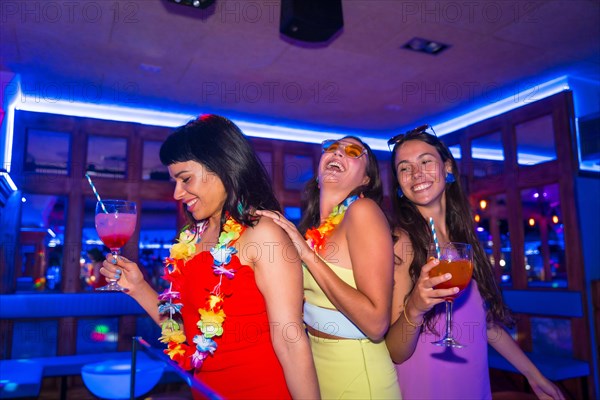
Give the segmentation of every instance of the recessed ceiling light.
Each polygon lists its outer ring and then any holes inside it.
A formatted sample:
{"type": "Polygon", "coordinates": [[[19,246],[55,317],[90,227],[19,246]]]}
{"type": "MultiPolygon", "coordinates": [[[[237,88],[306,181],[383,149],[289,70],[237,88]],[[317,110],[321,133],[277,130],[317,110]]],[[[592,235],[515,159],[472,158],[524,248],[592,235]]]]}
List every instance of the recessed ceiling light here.
{"type": "Polygon", "coordinates": [[[402,48],[410,50],[424,53],[434,55],[438,54],[450,47],[450,45],[439,42],[421,38],[415,37],[402,46],[402,48]]]}

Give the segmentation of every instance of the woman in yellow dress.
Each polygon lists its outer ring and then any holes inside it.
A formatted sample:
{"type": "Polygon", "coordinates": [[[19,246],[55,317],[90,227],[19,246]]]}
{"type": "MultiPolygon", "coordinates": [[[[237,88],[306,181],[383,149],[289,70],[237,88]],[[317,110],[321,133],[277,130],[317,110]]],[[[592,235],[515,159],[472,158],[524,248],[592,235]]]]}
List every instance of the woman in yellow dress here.
{"type": "Polygon", "coordinates": [[[316,176],[306,186],[306,202],[299,230],[306,232],[306,241],[293,224],[277,212],[261,211],[257,213],[271,218],[286,231],[298,249],[304,265],[304,319],[309,335],[322,398],[327,399],[392,399],[401,398],[393,364],[383,339],[389,325],[393,278],[393,245],[387,220],[379,205],[382,198],[382,190],[377,161],[369,147],[356,137],[345,137],[339,140],[323,141],[323,151],[316,176]]]}

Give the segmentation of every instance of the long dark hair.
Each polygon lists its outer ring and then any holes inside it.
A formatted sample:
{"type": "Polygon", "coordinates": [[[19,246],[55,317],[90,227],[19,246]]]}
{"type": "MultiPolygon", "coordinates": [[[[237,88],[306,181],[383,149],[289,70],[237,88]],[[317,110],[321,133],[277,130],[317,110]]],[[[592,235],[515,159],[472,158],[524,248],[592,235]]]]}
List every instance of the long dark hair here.
{"type": "MultiPolygon", "coordinates": [[[[476,282],[486,305],[488,322],[495,321],[508,326],[512,326],[514,322],[510,312],[503,302],[500,290],[495,279],[492,266],[475,234],[471,209],[461,186],[457,164],[452,154],[444,143],[435,136],[426,132],[419,131],[408,134],[397,141],[393,149],[391,160],[391,165],[394,177],[391,193],[396,194],[400,187],[395,164],[395,154],[406,141],[417,140],[427,143],[435,148],[444,163],[450,161],[452,172],[456,178],[456,182],[446,183],[445,193],[446,199],[446,223],[450,241],[469,243],[473,246],[474,258],[473,278],[476,282]]],[[[392,200],[393,209],[392,224],[394,232],[403,231],[407,234],[411,242],[414,256],[409,269],[409,273],[414,286],[420,274],[421,268],[427,261],[427,250],[433,239],[428,222],[420,213],[416,207],[406,196],[400,197],[396,195],[392,200]]],[[[436,307],[426,314],[424,319],[426,326],[430,331],[434,331],[434,317],[436,313],[436,307]]]]}
{"type": "MultiPolygon", "coordinates": [[[[167,166],[174,163],[192,161],[200,163],[206,168],[217,175],[223,183],[227,195],[221,218],[221,223],[225,223],[225,213],[229,214],[238,222],[248,226],[254,226],[257,220],[252,214],[252,209],[282,210],[273,192],[270,179],[265,168],[241,131],[233,122],[224,117],[216,115],[204,115],[178,128],[163,143],[160,150],[160,158],[162,163],[167,166]]],[[[185,210],[186,216],[191,224],[197,223],[189,212],[185,210]]]]}
{"type": "MultiPolygon", "coordinates": [[[[367,184],[359,186],[350,192],[347,197],[354,195],[361,195],[367,198],[373,199],[377,204],[381,204],[383,197],[383,189],[377,160],[371,148],[359,138],[355,136],[346,136],[341,139],[352,139],[358,141],[367,151],[367,158],[366,174],[370,180],[367,184]]],[[[320,224],[320,200],[318,182],[318,170],[305,187],[303,196],[302,213],[302,218],[299,224],[299,229],[304,234],[307,230],[320,224]]]]}

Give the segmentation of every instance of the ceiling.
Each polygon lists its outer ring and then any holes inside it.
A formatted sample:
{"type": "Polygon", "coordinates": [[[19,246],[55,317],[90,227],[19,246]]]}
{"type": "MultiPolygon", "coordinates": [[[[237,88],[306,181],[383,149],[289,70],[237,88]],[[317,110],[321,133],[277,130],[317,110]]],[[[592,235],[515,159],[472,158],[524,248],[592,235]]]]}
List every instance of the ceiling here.
{"type": "Polygon", "coordinates": [[[81,2],[63,1],[43,2],[27,0],[3,3],[0,30],[0,70],[20,74],[23,91],[37,95],[40,101],[77,100],[190,113],[216,112],[238,119],[328,130],[361,132],[367,136],[388,138],[394,131],[459,113],[516,93],[521,89],[565,74],[600,81],[600,3],[596,0],[539,1],[481,1],[477,2],[374,0],[343,0],[344,28],[328,43],[316,45],[291,40],[279,33],[279,0],[219,0],[206,11],[158,0],[88,1],[81,2]],[[415,36],[451,45],[445,52],[435,55],[414,52],[401,47],[415,36]]]}

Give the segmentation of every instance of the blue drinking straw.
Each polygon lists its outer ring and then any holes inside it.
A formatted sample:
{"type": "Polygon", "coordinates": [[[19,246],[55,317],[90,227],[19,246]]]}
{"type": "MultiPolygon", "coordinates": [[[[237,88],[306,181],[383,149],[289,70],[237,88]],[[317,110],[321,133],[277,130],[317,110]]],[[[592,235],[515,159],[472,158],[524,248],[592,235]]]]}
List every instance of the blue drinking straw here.
{"type": "Polygon", "coordinates": [[[94,184],[93,183],[90,176],[86,173],[85,175],[96,197],[98,202],[100,203],[102,208],[104,212],[108,214],[108,212],[105,207],[94,184]]]}
{"type": "Polygon", "coordinates": [[[441,257],[441,253],[439,244],[435,228],[434,221],[432,217],[429,218],[429,223],[431,230],[436,250],[437,258],[440,259],[441,257]]]}

